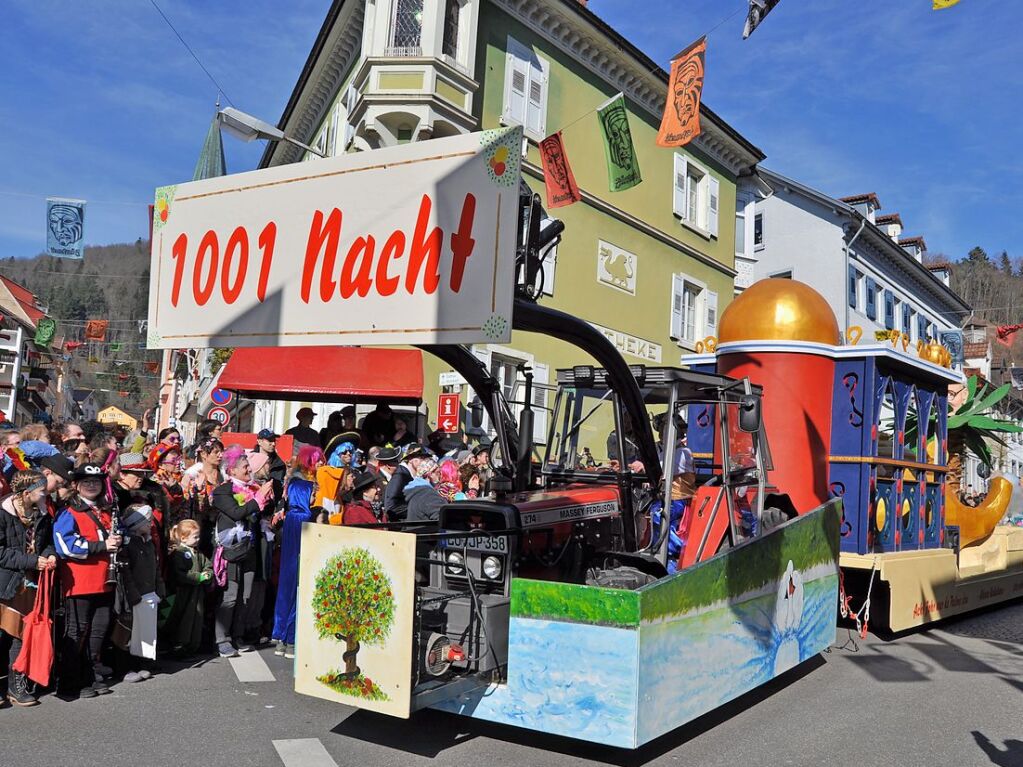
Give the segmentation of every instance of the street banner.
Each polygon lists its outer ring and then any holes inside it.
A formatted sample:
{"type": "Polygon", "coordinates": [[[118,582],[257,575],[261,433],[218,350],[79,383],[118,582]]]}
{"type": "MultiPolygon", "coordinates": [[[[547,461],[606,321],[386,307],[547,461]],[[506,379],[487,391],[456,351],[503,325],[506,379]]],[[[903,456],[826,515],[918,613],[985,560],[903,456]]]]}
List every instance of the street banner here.
{"type": "Polygon", "coordinates": [[[45,348],[49,347],[55,335],[56,329],[56,321],[48,317],[43,317],[37,322],[36,333],[34,341],[36,345],[45,348]]]}
{"type": "Polygon", "coordinates": [[[996,340],[1005,346],[1011,347],[1015,336],[1020,330],[1023,330],[1023,324],[1002,325],[996,328],[996,340]]]}
{"type": "Polygon", "coordinates": [[[543,167],[548,209],[567,206],[581,200],[581,193],[575,180],[564,147],[560,130],[546,138],[538,144],[543,167]]]}
{"type": "Polygon", "coordinates": [[[158,188],[155,196],[147,343],[149,348],[341,345],[375,345],[507,343],[511,335],[522,130],[516,126],[225,176],[158,188]]]}
{"type": "Polygon", "coordinates": [[[85,340],[101,342],[105,340],[105,336],[108,328],[109,320],[87,320],[85,331],[85,340]]]}
{"type": "Polygon", "coordinates": [[[749,8],[743,34],[743,40],[747,39],[759,25],[770,11],[778,4],[779,0],[749,0],[749,8]]]}
{"type": "Polygon", "coordinates": [[[933,10],[939,10],[949,8],[957,4],[960,0],[933,0],[933,10]]]}
{"type": "Polygon", "coordinates": [[[623,94],[619,93],[596,109],[602,133],[609,178],[609,188],[611,192],[621,191],[634,187],[642,181],[640,170],[632,138],[623,94]]]}
{"type": "Polygon", "coordinates": [[[961,367],[965,364],[964,351],[964,335],[962,330],[951,330],[939,332],[939,343],[947,349],[950,354],[953,367],[961,367]]]}
{"type": "Polygon", "coordinates": [[[700,107],[705,70],[706,37],[702,37],[672,59],[668,86],[667,99],[657,140],[659,146],[674,147],[686,145],[701,132],[700,119],[700,107]]]}
{"type": "Polygon", "coordinates": [[[82,259],[84,250],[84,213],[86,204],[84,200],[57,198],[47,198],[47,254],[56,257],[82,259]]]}

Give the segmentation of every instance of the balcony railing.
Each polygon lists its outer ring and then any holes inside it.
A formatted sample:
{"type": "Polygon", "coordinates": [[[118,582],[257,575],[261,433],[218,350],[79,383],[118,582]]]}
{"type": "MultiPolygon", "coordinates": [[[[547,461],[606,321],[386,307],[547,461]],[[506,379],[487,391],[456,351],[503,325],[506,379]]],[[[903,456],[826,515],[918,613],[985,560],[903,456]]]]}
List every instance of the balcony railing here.
{"type": "Polygon", "coordinates": [[[403,46],[401,47],[388,47],[384,49],[384,56],[392,58],[413,58],[422,56],[422,50],[421,46],[403,46]]]}

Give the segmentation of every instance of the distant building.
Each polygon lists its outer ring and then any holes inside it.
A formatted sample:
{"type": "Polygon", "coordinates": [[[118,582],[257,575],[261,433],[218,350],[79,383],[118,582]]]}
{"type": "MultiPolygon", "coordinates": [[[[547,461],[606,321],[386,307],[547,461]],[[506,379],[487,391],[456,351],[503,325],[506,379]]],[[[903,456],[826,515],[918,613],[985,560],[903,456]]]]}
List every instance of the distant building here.
{"type": "Polygon", "coordinates": [[[949,286],[947,270],[932,270],[922,262],[926,244],[922,237],[903,237],[903,223],[898,213],[879,215],[881,204],[877,194],[871,193],[837,199],[763,167],[759,174],[772,189],[772,193],[756,203],[757,245],[753,269],[755,278],[786,277],[810,284],[828,300],[844,333],[851,326],[861,327],[865,339],[872,342],[875,331],[894,330],[908,334],[913,345],[920,340],[937,339],[940,332],[958,328],[971,309],[949,286]]]}
{"type": "Polygon", "coordinates": [[[46,310],[31,291],[8,277],[0,276],[0,387],[0,408],[5,418],[19,425],[36,421],[60,420],[68,417],[72,408],[71,393],[74,376],[59,352],[61,341],[57,337],[48,345],[36,345],[35,340],[40,321],[46,317],[46,310]]]}
{"type": "Polygon", "coordinates": [[[138,426],[138,421],[134,418],[115,406],[109,406],[98,412],[96,420],[103,424],[119,425],[124,427],[129,430],[135,430],[138,426]]]}
{"type": "Polygon", "coordinates": [[[94,392],[90,389],[75,389],[72,394],[72,399],[75,407],[72,418],[84,421],[93,420],[98,420],[98,405],[95,398],[94,392]]]}

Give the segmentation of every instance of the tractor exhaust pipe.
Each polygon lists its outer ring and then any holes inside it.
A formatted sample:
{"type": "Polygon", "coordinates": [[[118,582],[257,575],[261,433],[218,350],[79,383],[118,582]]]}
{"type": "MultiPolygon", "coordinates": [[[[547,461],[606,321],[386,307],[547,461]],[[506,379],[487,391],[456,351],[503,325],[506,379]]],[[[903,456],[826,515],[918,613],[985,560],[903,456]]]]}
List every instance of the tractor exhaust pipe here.
{"type": "Polygon", "coordinates": [[[525,392],[523,400],[523,407],[519,419],[519,437],[517,463],[515,477],[516,490],[526,490],[532,486],[532,462],[534,415],[531,404],[532,396],[533,374],[531,369],[523,364],[520,369],[525,379],[525,392]]]}

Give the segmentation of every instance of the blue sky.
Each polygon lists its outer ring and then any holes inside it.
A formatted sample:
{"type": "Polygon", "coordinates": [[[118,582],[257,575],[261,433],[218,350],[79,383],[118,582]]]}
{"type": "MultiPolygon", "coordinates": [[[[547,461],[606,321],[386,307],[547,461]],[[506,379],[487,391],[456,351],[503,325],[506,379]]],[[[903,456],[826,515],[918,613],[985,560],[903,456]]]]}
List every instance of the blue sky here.
{"type": "MultiPolygon", "coordinates": [[[[1023,256],[1023,163],[1018,148],[1023,56],[1016,3],[968,0],[947,11],[931,12],[929,0],[782,0],[751,39],[741,41],[742,12],[710,34],[704,101],[767,154],[766,166],[836,196],[872,191],[878,194],[886,212],[900,212],[908,235],[923,234],[932,250],[958,258],[977,243],[989,251],[1023,256]]],[[[0,36],[0,136],[0,257],[33,255],[44,247],[45,195],[69,196],[87,199],[86,239],[95,244],[134,240],[147,232],[146,207],[155,186],[189,179],[218,93],[147,0],[5,0],[0,36]]],[[[330,0],[217,0],[157,0],[239,109],[277,122],[328,7],[330,0]]],[[[746,3],[738,0],[591,0],[589,7],[660,63],[746,3]]],[[[262,144],[245,145],[225,136],[229,171],[249,170],[257,164],[262,144]]]]}

